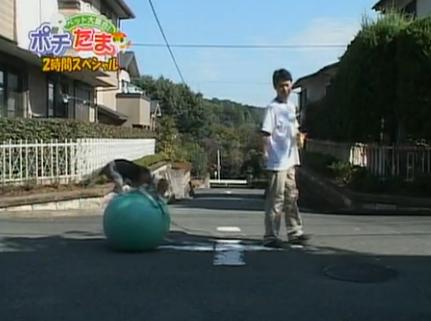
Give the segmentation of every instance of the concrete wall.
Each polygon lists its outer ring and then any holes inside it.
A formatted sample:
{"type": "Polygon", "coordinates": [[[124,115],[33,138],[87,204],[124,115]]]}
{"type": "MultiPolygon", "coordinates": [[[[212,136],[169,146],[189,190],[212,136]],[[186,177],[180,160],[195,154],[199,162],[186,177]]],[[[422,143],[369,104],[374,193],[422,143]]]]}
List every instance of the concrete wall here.
{"type": "Polygon", "coordinates": [[[122,98],[117,97],[117,111],[128,116],[128,120],[122,125],[126,127],[131,127],[134,125],[143,125],[143,121],[141,120],[140,109],[141,108],[140,104],[140,100],[139,98],[129,97],[131,98],[124,97],[120,97],[122,98]]]}
{"type": "MultiPolygon", "coordinates": [[[[189,183],[191,179],[190,171],[179,169],[172,169],[172,164],[167,164],[155,169],[152,169],[152,173],[155,177],[157,181],[158,180],[163,178],[168,180],[169,184],[168,197],[171,201],[176,200],[184,199],[189,197],[190,188],[189,183]]],[[[209,180],[207,185],[209,188],[209,180]]]]}
{"type": "Polygon", "coordinates": [[[431,0],[417,0],[417,16],[420,17],[430,16],[431,14],[431,0]]]}
{"type": "Polygon", "coordinates": [[[183,199],[188,197],[189,191],[190,190],[189,185],[190,179],[191,181],[190,171],[187,171],[178,169],[172,169],[169,171],[169,175],[170,191],[173,195],[175,199],[183,199]]]}
{"type": "Polygon", "coordinates": [[[36,29],[41,23],[45,22],[49,22],[54,14],[58,13],[58,7],[57,0],[49,0],[31,1],[31,9],[29,5],[29,0],[16,0],[16,16],[17,40],[18,44],[21,48],[28,49],[30,41],[28,35],[29,31],[36,29]]]}
{"type": "Polygon", "coordinates": [[[108,82],[113,86],[108,88],[104,87],[100,87],[96,88],[97,94],[97,104],[101,104],[113,110],[117,110],[117,103],[116,96],[120,91],[120,86],[118,78],[118,72],[105,72],[110,76],[106,77],[103,77],[103,80],[108,82]]]}
{"type": "Polygon", "coordinates": [[[97,104],[100,104],[105,106],[113,110],[117,110],[117,105],[116,107],[117,101],[116,96],[119,92],[120,91],[116,88],[97,88],[97,104]]]}
{"type": "Polygon", "coordinates": [[[150,127],[150,101],[146,99],[141,95],[137,94],[117,94],[117,111],[124,114],[128,116],[128,120],[122,125],[127,127],[131,127],[134,125],[140,125],[144,127],[150,127]]]}
{"type": "Polygon", "coordinates": [[[12,40],[16,40],[15,33],[15,0],[1,0],[0,5],[0,35],[8,39],[12,40]]]}

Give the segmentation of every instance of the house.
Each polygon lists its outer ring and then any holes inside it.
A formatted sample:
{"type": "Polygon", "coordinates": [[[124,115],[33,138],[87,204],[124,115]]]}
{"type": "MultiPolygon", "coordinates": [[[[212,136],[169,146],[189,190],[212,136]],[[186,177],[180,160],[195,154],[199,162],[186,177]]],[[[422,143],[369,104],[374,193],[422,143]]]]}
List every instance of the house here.
{"type": "MultiPolygon", "coordinates": [[[[151,129],[151,100],[144,94],[143,90],[133,85],[131,80],[140,78],[140,71],[133,51],[127,51],[118,53],[119,70],[115,72],[106,72],[107,76],[107,81],[112,85],[109,87],[96,87],[96,96],[97,118],[100,123],[147,129],[151,129]]],[[[123,0],[76,0],[72,1],[68,0],[58,0],[61,4],[60,12],[66,16],[82,12],[101,14],[109,18],[115,26],[119,27],[121,21],[135,18],[134,14],[128,7],[123,0]]]]}
{"type": "Polygon", "coordinates": [[[53,72],[46,73],[42,71],[42,62],[40,58],[28,50],[30,43],[29,32],[59,14],[66,17],[81,13],[91,13],[102,14],[110,19],[114,26],[119,27],[122,20],[135,18],[133,13],[123,0],[42,0],[32,2],[32,10],[28,10],[28,0],[2,0],[0,6],[0,117],[51,118],[66,118],[89,122],[99,122],[118,125],[151,128],[151,105],[147,98],[141,98],[145,103],[140,102],[134,105],[141,109],[137,112],[129,112],[128,107],[122,107],[116,97],[118,93],[125,95],[131,94],[135,100],[140,99],[135,95],[144,93],[130,84],[132,79],[139,77],[139,72],[133,52],[126,52],[118,57],[120,70],[115,72],[99,71],[53,72]],[[137,114],[142,115],[147,113],[148,117],[133,118],[137,114]]]}
{"type": "Polygon", "coordinates": [[[326,66],[314,73],[300,78],[294,83],[293,88],[299,90],[299,102],[300,120],[301,124],[306,120],[307,109],[310,104],[317,102],[324,98],[326,95],[327,88],[330,84],[332,79],[335,75],[337,71],[339,62],[337,62],[326,66]]]}
{"type": "Polygon", "coordinates": [[[140,74],[134,51],[127,51],[119,54],[119,71],[117,77],[117,87],[109,89],[102,89],[98,91],[99,120],[104,123],[111,124],[120,124],[117,120],[121,119],[122,126],[140,128],[151,130],[155,129],[156,118],[161,116],[160,109],[158,102],[154,101],[147,97],[142,89],[132,84],[133,79],[138,79],[140,74]],[[118,115],[116,118],[109,118],[105,117],[107,112],[118,115]],[[153,105],[158,107],[158,109],[153,108],[153,105]]]}
{"type": "Polygon", "coordinates": [[[419,18],[431,15],[431,0],[379,0],[373,7],[374,10],[384,13],[389,10],[394,9],[413,16],[419,18]]]}
{"type": "Polygon", "coordinates": [[[0,117],[52,118],[68,118],[93,122],[97,120],[96,109],[94,102],[95,96],[95,88],[104,88],[112,86],[104,72],[94,72],[86,71],[63,73],[42,73],[42,62],[40,58],[28,50],[29,44],[29,32],[45,21],[49,21],[50,17],[61,9],[64,3],[70,3],[74,1],[43,0],[32,2],[32,10],[28,10],[28,0],[2,0],[0,14],[0,117]]]}

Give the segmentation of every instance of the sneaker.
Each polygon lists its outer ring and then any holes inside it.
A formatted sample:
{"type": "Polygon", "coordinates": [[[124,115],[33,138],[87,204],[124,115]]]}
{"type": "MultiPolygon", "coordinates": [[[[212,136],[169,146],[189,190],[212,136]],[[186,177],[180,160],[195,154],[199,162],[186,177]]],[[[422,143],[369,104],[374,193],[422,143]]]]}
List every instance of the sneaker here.
{"type": "Polygon", "coordinates": [[[269,239],[271,240],[266,240],[263,242],[263,246],[265,247],[278,248],[283,248],[283,244],[282,240],[278,239],[269,239]]]}
{"type": "Polygon", "coordinates": [[[305,243],[311,239],[311,236],[306,234],[302,234],[300,235],[296,235],[288,236],[288,243],[293,244],[300,244],[305,243]]]}

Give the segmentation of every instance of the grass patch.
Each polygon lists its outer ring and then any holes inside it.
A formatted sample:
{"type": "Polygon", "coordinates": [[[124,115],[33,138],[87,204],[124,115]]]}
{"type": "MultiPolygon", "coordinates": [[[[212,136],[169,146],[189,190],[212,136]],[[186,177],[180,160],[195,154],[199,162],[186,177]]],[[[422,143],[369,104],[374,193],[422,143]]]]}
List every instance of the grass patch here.
{"type": "Polygon", "coordinates": [[[157,153],[157,154],[145,156],[141,158],[134,161],[134,163],[139,165],[142,166],[149,167],[163,161],[168,161],[168,157],[163,153],[157,153]]]}

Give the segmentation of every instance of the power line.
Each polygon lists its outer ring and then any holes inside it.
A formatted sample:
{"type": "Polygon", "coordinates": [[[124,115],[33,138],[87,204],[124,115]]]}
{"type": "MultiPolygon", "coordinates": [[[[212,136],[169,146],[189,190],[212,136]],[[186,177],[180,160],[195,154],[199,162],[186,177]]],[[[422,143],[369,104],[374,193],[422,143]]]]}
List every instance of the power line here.
{"type": "Polygon", "coordinates": [[[165,43],[165,45],[168,49],[175,66],[180,77],[183,83],[185,84],[185,81],[180,69],[178,65],[174,55],[172,51],[166,36],[159,20],[157,14],[153,5],[152,0],[149,0],[149,3],[151,7],[152,11],[157,23],[161,33],[164,39],[165,43]]]}
{"type": "Polygon", "coordinates": [[[199,84],[219,85],[229,85],[248,86],[252,86],[250,85],[259,86],[270,86],[273,84],[269,82],[250,82],[244,81],[246,82],[238,81],[227,81],[229,80],[223,81],[224,80],[216,81],[204,81],[206,80],[200,81],[199,80],[191,81],[189,80],[190,83],[199,84]]]}
{"type": "MultiPolygon", "coordinates": [[[[278,44],[258,44],[254,45],[250,44],[171,44],[170,47],[185,48],[212,48],[235,49],[295,49],[318,48],[344,48],[348,45],[336,44],[278,44]]],[[[133,46],[148,47],[164,47],[167,45],[156,43],[141,43],[133,43],[133,46]]]]}

